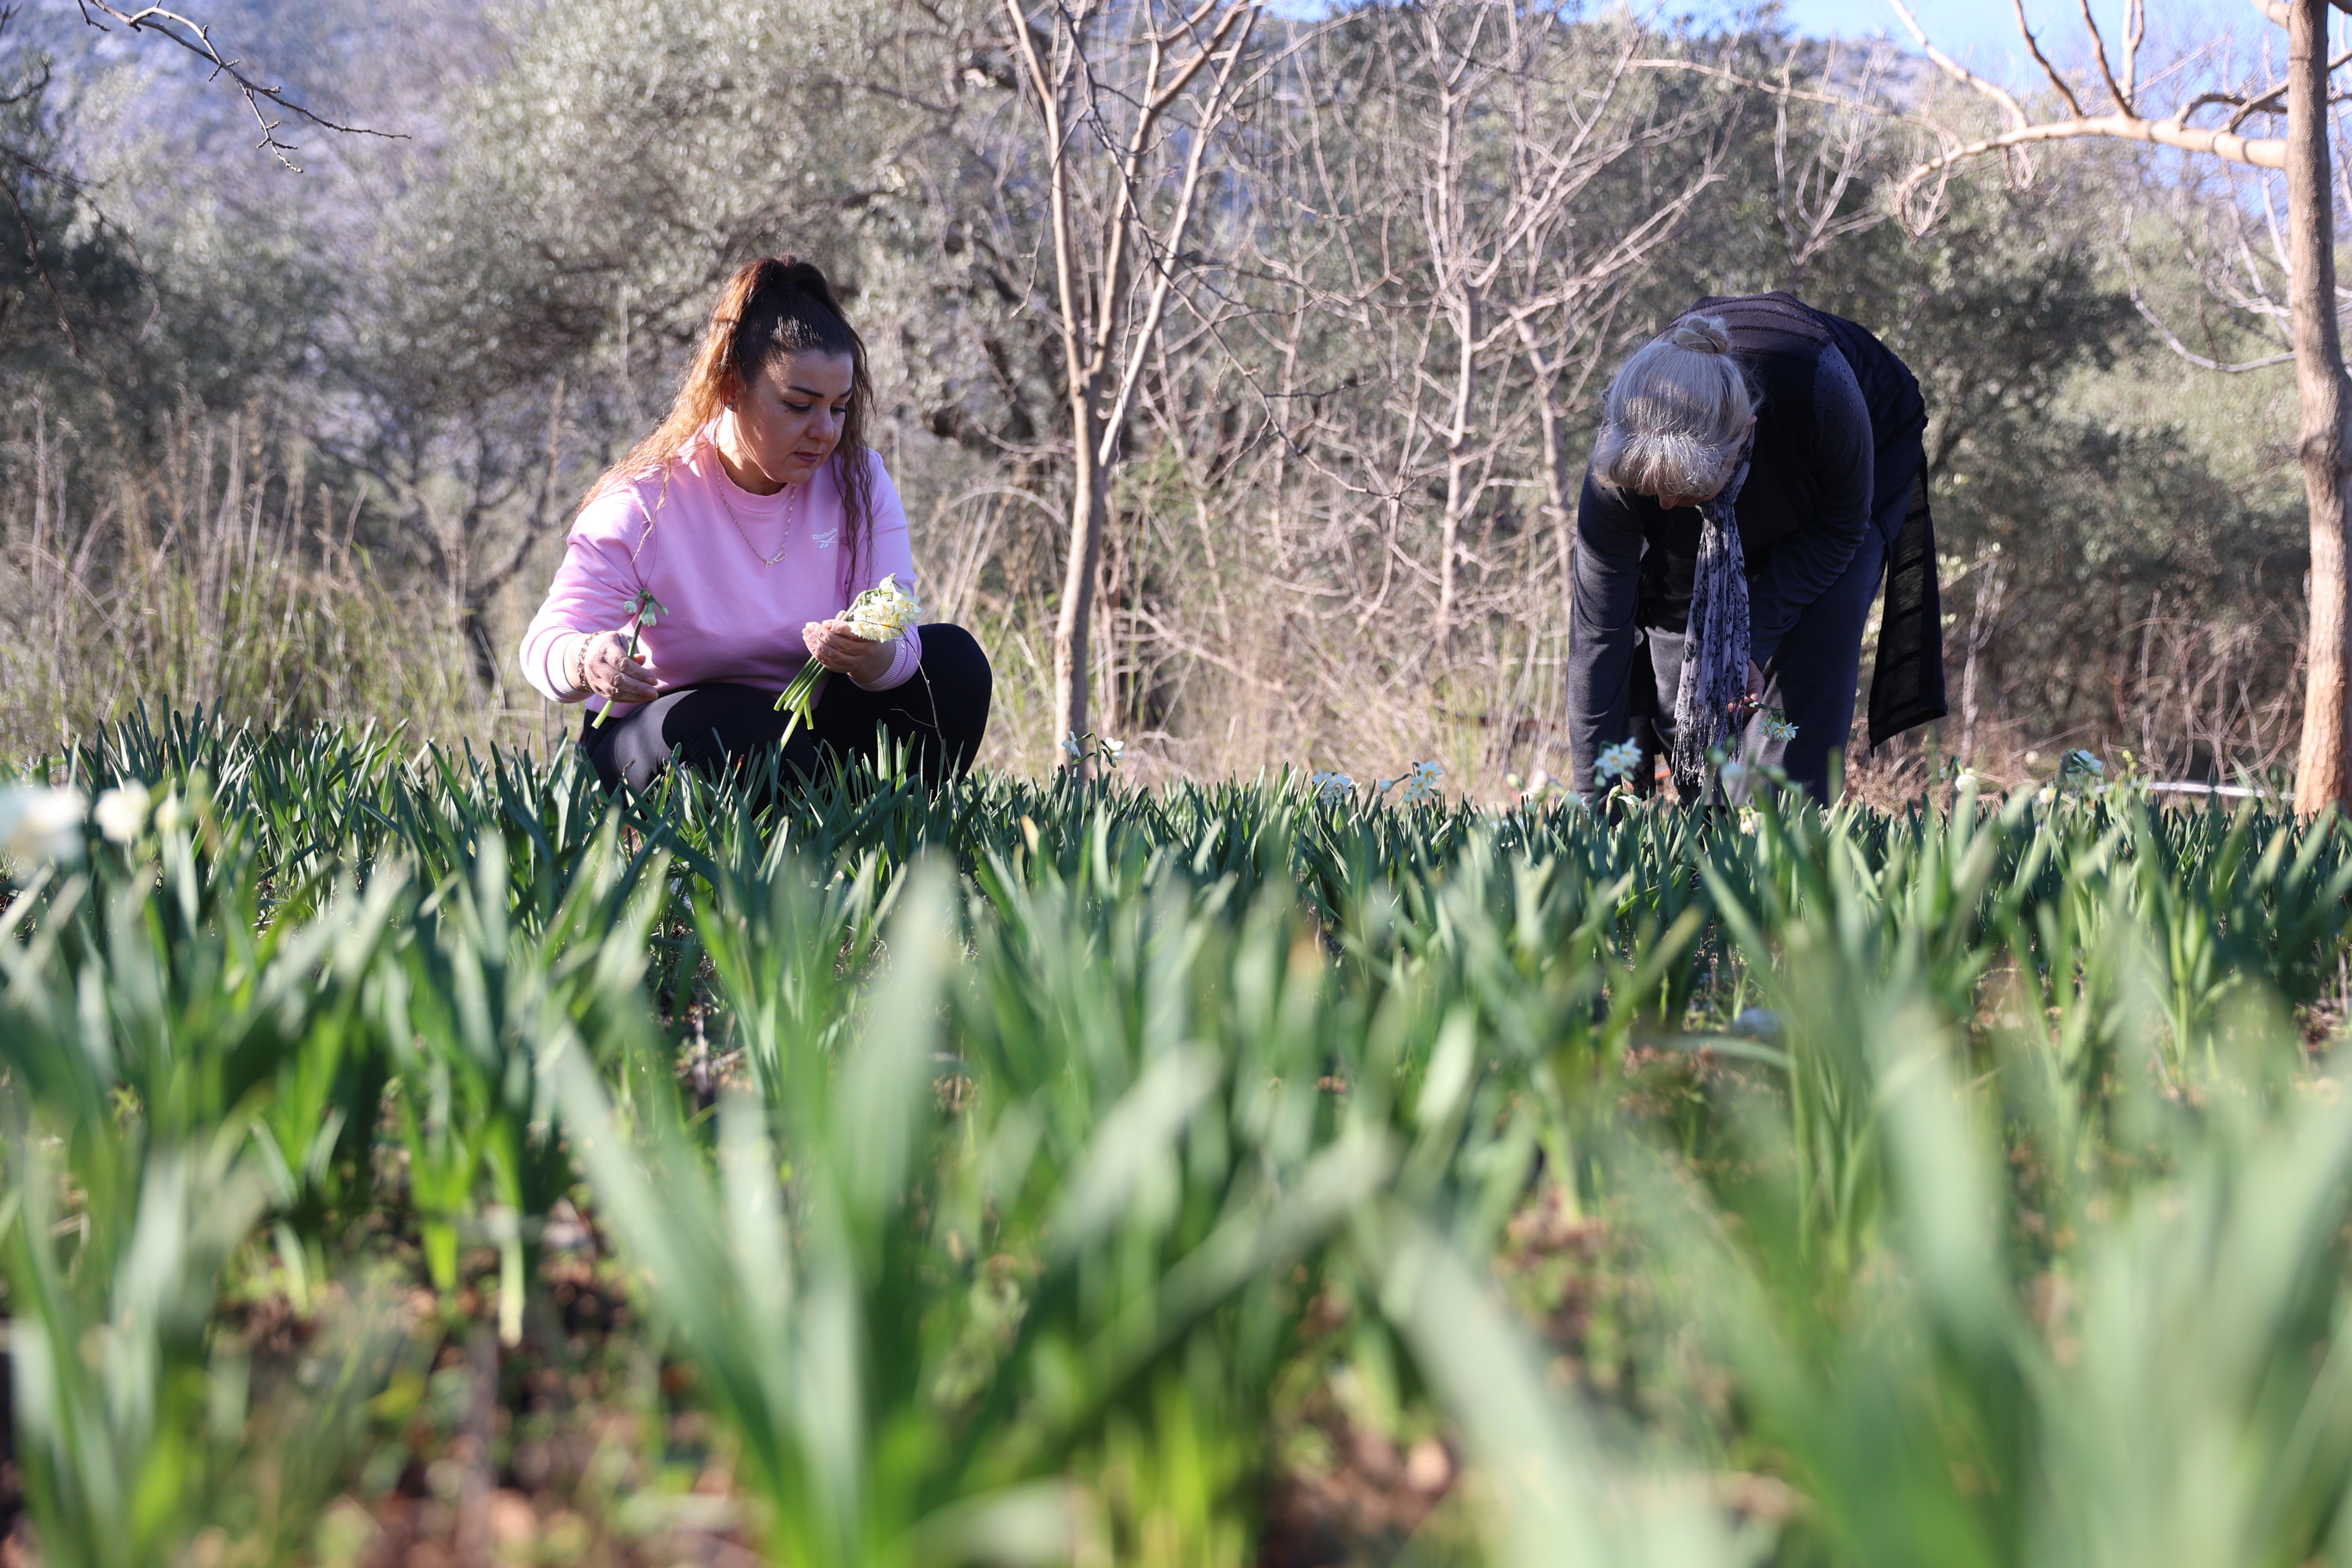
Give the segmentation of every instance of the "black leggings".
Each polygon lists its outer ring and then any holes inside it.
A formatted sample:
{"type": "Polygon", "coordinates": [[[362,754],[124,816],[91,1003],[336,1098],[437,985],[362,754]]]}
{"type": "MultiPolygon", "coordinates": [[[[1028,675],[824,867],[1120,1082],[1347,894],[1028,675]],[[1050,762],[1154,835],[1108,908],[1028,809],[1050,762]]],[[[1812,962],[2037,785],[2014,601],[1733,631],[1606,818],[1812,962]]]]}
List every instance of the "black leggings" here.
{"type": "MultiPolygon", "coordinates": [[[[824,752],[877,757],[883,739],[909,744],[921,775],[932,784],[968,771],[984,733],[992,689],[992,667],[975,639],[959,626],[936,624],[921,626],[922,662],[905,683],[886,691],[866,691],[838,672],[824,682],[811,723],[802,724],[783,750],[783,767],[814,776],[824,752]]],[[[793,716],[775,710],[776,692],[735,683],[709,683],[665,693],[651,702],[614,717],[602,730],[583,727],[581,744],[608,791],[624,784],[643,791],[660,774],[676,749],[688,763],[707,769],[776,744],[793,716]]]]}

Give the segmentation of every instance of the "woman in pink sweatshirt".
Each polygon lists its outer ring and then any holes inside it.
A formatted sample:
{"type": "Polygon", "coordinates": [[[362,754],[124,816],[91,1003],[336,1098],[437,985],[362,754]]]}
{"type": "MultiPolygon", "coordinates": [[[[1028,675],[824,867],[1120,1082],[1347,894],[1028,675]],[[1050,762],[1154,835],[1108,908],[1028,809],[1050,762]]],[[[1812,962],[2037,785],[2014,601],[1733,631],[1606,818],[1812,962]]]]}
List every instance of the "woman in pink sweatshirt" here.
{"type": "Polygon", "coordinates": [[[520,651],[525,675],[549,699],[592,705],[581,742],[607,787],[645,788],[675,753],[709,766],[775,746],[791,721],[774,700],[811,658],[831,670],[813,717],[786,746],[784,762],[808,773],[824,751],[873,755],[883,740],[910,743],[924,776],[933,782],[968,769],[984,731],[992,689],[990,663],[972,637],[958,626],[922,625],[892,642],[866,642],[840,617],[855,597],[889,575],[914,592],[906,515],[891,479],[864,440],[872,396],[863,346],[817,267],[785,256],[749,264],[733,275],[714,309],[696,359],[667,419],[596,483],[573,522],[564,560],[520,651]],[[630,657],[630,630],[641,593],[661,606],[630,657]]]}

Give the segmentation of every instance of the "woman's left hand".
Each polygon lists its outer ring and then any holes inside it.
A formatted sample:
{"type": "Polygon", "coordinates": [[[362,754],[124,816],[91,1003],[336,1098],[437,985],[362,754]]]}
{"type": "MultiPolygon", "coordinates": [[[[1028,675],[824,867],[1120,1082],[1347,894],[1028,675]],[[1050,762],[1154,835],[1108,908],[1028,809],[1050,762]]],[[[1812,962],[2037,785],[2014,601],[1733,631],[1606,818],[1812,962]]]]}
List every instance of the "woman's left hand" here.
{"type": "Polygon", "coordinates": [[[845,621],[835,619],[804,624],[803,639],[812,658],[827,668],[846,675],[864,685],[886,676],[895,659],[895,644],[869,641],[852,631],[845,621]]]}

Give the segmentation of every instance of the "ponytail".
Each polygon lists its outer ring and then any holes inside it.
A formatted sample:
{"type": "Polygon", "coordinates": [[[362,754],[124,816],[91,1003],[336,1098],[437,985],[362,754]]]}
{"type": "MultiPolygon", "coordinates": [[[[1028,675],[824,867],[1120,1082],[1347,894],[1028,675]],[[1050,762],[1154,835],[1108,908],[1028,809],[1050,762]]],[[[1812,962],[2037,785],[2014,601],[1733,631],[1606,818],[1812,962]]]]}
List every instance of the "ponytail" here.
{"type": "Polygon", "coordinates": [[[865,349],[824,273],[814,264],[788,255],[764,258],[741,267],[729,279],[712,310],[698,350],[667,417],[592,486],[582,506],[659,471],[666,494],[669,470],[730,402],[758,381],[778,358],[816,352],[848,358],[854,379],[835,458],[844,502],[843,558],[852,572],[872,516],[866,425],[872,395],[865,349]]]}

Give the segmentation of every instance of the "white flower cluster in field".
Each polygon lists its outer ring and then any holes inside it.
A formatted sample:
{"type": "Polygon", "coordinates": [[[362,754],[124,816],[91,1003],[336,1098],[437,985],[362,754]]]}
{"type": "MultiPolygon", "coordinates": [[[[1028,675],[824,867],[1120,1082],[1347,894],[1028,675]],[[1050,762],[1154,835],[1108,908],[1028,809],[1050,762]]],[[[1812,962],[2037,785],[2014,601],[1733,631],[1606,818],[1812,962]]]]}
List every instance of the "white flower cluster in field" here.
{"type": "MultiPolygon", "coordinates": [[[[1433,758],[1411,764],[1403,773],[1392,778],[1375,778],[1370,784],[1370,797],[1378,801],[1392,789],[1398,789],[1397,803],[1404,805],[1435,804],[1443,799],[1442,784],[1445,769],[1433,758]]],[[[1339,771],[1310,770],[1305,782],[1307,795],[1317,804],[1328,806],[1350,804],[1357,798],[1358,787],[1352,776],[1339,771]]]]}
{"type": "Polygon", "coordinates": [[[79,859],[83,850],[85,826],[95,826],[105,841],[127,847],[136,845],[150,829],[165,836],[188,826],[193,819],[188,805],[174,792],[159,795],[143,782],[132,780],[101,791],[93,804],[79,788],[39,785],[0,786],[0,859],[11,863],[19,876],[39,865],[79,859]]]}
{"type": "Polygon", "coordinates": [[[0,861],[7,861],[19,878],[41,865],[79,860],[85,847],[85,826],[95,826],[106,841],[129,847],[139,843],[152,826],[156,834],[169,835],[189,826],[194,817],[187,805],[176,792],[159,795],[146,784],[134,780],[101,791],[93,804],[79,788],[39,785],[0,786],[0,861]]]}
{"type": "Polygon", "coordinates": [[[886,576],[880,584],[860,594],[848,608],[845,617],[854,634],[873,643],[897,640],[921,615],[919,605],[907,590],[896,583],[894,573],[886,576]]]}
{"type": "Polygon", "coordinates": [[[1413,763],[1399,782],[1402,786],[1399,793],[1399,800],[1405,805],[1433,804],[1441,798],[1441,782],[1444,773],[1441,764],[1433,759],[1413,763]]]}
{"type": "Polygon", "coordinates": [[[1097,737],[1090,731],[1083,735],[1070,731],[1060,743],[1060,749],[1075,763],[1082,763],[1090,755],[1096,756],[1108,767],[1116,768],[1123,758],[1126,743],[1113,737],[1097,737]]]}
{"type": "Polygon", "coordinates": [[[78,788],[19,784],[0,789],[0,858],[11,862],[19,876],[36,866],[79,858],[82,846],[82,830],[88,806],[87,799],[78,788]]]}
{"type": "Polygon", "coordinates": [[[1596,779],[1604,783],[1631,783],[1635,776],[1643,760],[1643,749],[1637,741],[1629,739],[1602,749],[1596,760],[1594,769],[1596,779]]]}

